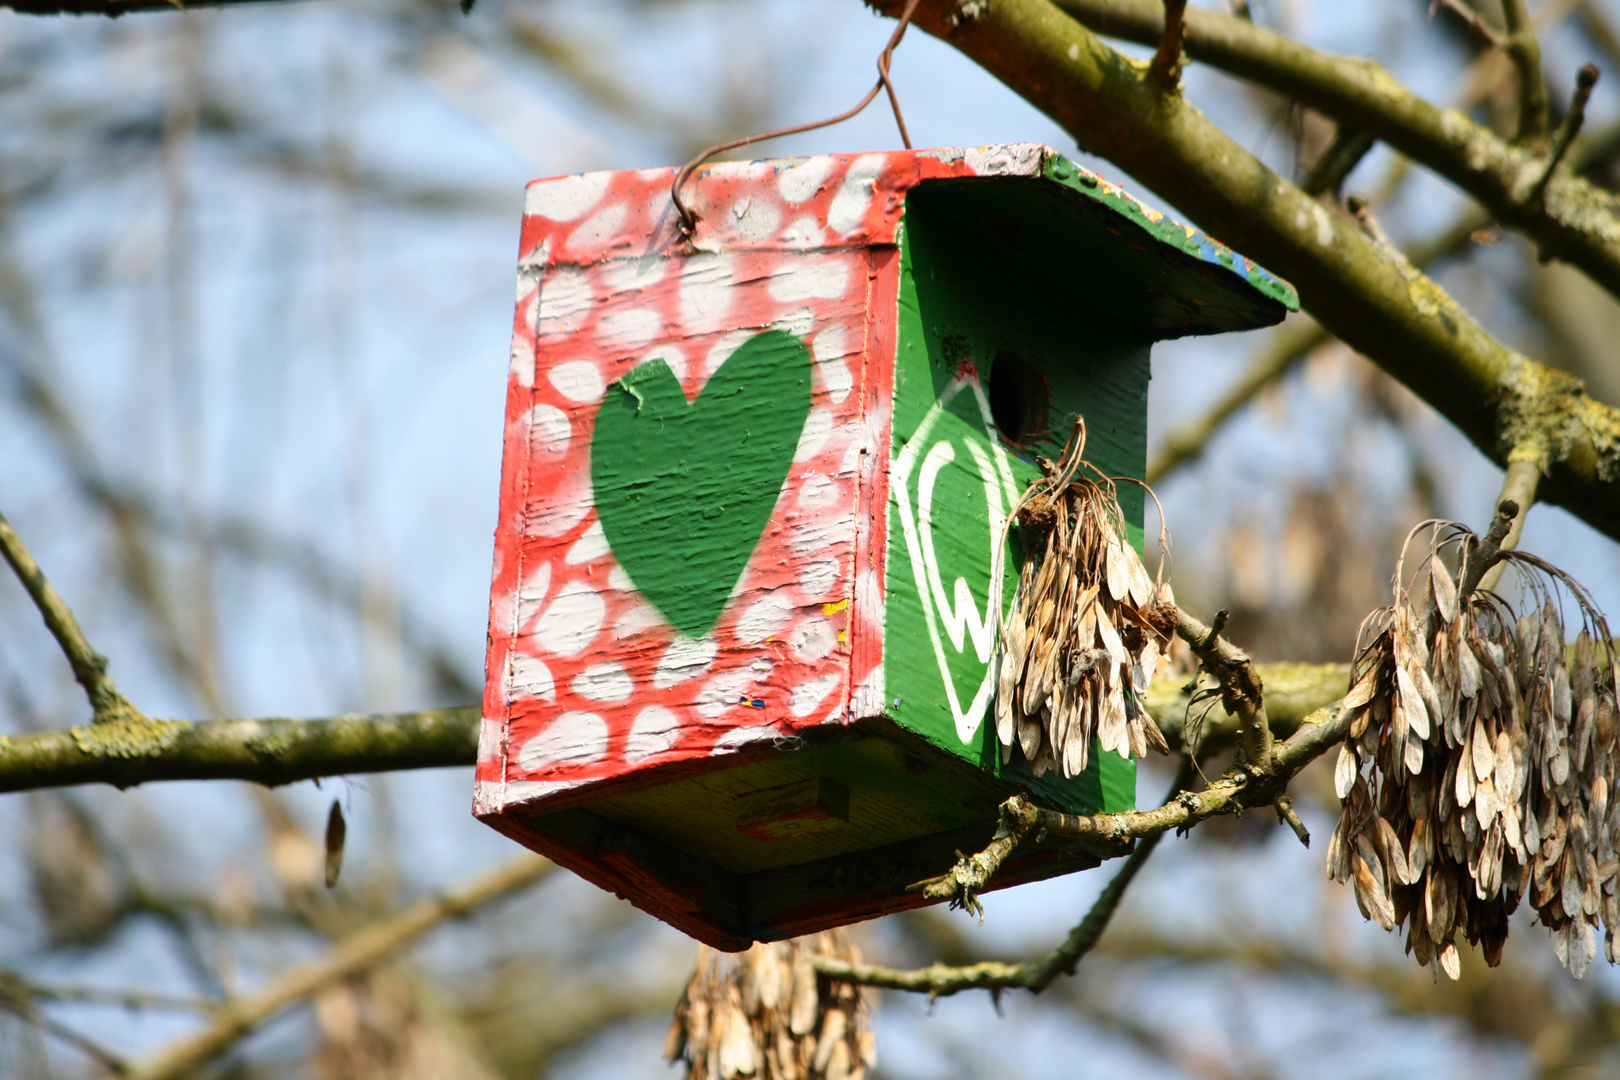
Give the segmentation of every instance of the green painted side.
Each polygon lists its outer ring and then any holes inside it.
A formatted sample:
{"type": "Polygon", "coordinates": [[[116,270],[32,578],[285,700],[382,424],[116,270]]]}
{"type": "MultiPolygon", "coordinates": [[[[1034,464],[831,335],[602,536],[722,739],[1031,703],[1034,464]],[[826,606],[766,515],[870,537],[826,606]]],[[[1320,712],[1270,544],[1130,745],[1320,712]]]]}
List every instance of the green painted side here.
{"type": "MultiPolygon", "coordinates": [[[[1034,779],[1020,760],[1002,767],[988,710],[967,719],[978,727],[964,740],[941,670],[940,652],[963,712],[989,672],[989,658],[974,647],[971,620],[958,645],[943,631],[937,597],[960,603],[965,590],[974,616],[983,617],[990,580],[990,503],[999,498],[1003,512],[1038,472],[1031,455],[1057,456],[1077,412],[1088,424],[1087,458],[1110,475],[1142,477],[1145,467],[1149,335],[1139,320],[1099,305],[1076,286],[1068,268],[1089,256],[1084,246],[1056,254],[1043,245],[1024,245],[1004,217],[1027,209],[1019,187],[982,183],[925,185],[910,192],[903,222],[894,400],[885,631],[885,693],[896,721],[932,742],[998,775],[1027,784],[1050,803],[1081,813],[1134,807],[1134,762],[1094,752],[1086,774],[1068,781],[1052,775],[1034,779]],[[1014,354],[1043,375],[1049,397],[1047,430],[1023,446],[1012,446],[988,427],[981,399],[954,380],[969,362],[990,383],[998,356],[1014,354]],[[909,512],[914,533],[929,533],[940,585],[923,575],[930,599],[919,586],[913,553],[929,546],[907,534],[909,512]],[[925,529],[919,503],[931,483],[934,515],[925,529]],[[1012,481],[991,491],[987,478],[1003,464],[1012,481]],[[929,634],[928,606],[935,609],[935,634],[929,634]]],[[[1119,490],[1134,542],[1141,546],[1142,489],[1125,483],[1119,490]]],[[[1013,595],[1019,553],[1013,538],[1002,598],[1003,609],[1013,595]]]]}
{"type": "Polygon", "coordinates": [[[802,341],[783,331],[766,331],[743,343],[710,378],[697,400],[689,404],[673,372],[663,359],[648,361],[611,385],[598,412],[591,448],[591,473],[597,514],[615,557],[641,592],[682,633],[695,637],[707,634],[719,617],[761,536],[784,483],[810,407],[811,359],[802,341]]]}

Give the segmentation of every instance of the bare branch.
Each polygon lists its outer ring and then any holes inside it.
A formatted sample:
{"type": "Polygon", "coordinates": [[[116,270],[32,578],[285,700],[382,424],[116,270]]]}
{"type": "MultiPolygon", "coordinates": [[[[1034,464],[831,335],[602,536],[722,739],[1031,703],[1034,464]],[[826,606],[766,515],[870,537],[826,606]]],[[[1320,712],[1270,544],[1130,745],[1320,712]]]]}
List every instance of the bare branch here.
{"type": "MultiPolygon", "coordinates": [[[[1344,696],[1349,686],[1349,664],[1282,663],[1259,664],[1256,670],[1265,687],[1267,718],[1275,739],[1290,737],[1308,715],[1344,696]]],[[[1189,715],[1193,702],[1189,694],[1169,680],[1156,680],[1143,697],[1172,751],[1181,751],[1194,740],[1202,757],[1217,753],[1236,743],[1239,733],[1238,719],[1218,709],[1198,723],[1195,741],[1186,730],[1194,718],[1189,715]]]]}
{"type": "Polygon", "coordinates": [[[1534,203],[1544,203],[1547,187],[1584,124],[1586,107],[1600,72],[1594,64],[1586,64],[1578,71],[1576,86],[1568,113],[1554,135],[1545,166],[1540,178],[1532,188],[1527,201],[1534,203]]]}
{"type": "MultiPolygon", "coordinates": [[[[1154,486],[1180,466],[1199,457],[1222,425],[1267,387],[1281,379],[1316,348],[1332,339],[1332,335],[1308,317],[1301,316],[1271,333],[1264,348],[1241,379],[1205,414],[1173,430],[1149,465],[1145,481],[1154,486]]],[[[1477,209],[1466,213],[1435,238],[1413,247],[1407,257],[1414,266],[1426,269],[1464,250],[1474,233],[1490,224],[1489,216],[1477,209]]],[[[1307,176],[1305,190],[1310,191],[1311,176],[1307,176]]]]}
{"type": "Polygon", "coordinates": [[[946,874],[911,885],[907,891],[920,890],[928,900],[948,900],[952,908],[961,907],[983,919],[983,908],[977,899],[977,894],[987,888],[992,877],[1028,835],[1030,827],[1010,812],[1008,806],[1003,804],[997,830],[986,849],[971,856],[957,852],[958,861],[946,874]]]}
{"type": "Polygon", "coordinates": [[[1337,195],[1344,181],[1372,148],[1376,140],[1367,132],[1340,124],[1333,141],[1315,161],[1301,182],[1302,189],[1308,194],[1315,196],[1326,194],[1337,195]]]}
{"type": "Polygon", "coordinates": [[[449,919],[464,916],[482,905],[543,879],[556,868],[549,860],[527,854],[486,873],[458,889],[418,900],[340,940],[326,954],[282,973],[257,992],[220,1006],[210,1027],[175,1044],[128,1072],[132,1080],[178,1080],[225,1054],[231,1046],[277,1014],[330,983],[355,976],[383,962],[429,930],[449,919]]]}
{"type": "MultiPolygon", "coordinates": [[[[1144,73],[1047,0],[1000,0],[957,32],[947,25],[945,0],[929,0],[919,24],[965,52],[1006,84],[1042,107],[1089,151],[1108,158],[1180,207],[1193,221],[1295,283],[1308,310],[1329,331],[1376,362],[1442,413],[1493,460],[1501,463],[1522,438],[1535,433],[1555,448],[1544,483],[1544,496],[1611,535],[1620,532],[1620,411],[1590,399],[1577,379],[1526,359],[1489,336],[1444,290],[1403,259],[1397,259],[1270,169],[1178,96],[1153,93],[1144,73]]],[[[1412,98],[1385,73],[1369,76],[1370,66],[1325,57],[1272,34],[1265,55],[1305,85],[1318,75],[1371,117],[1394,113],[1422,127],[1471,183],[1511,159],[1514,193],[1529,185],[1520,166],[1541,160],[1483,133],[1475,137],[1465,121],[1412,98]]],[[[1264,33],[1249,24],[1198,8],[1187,11],[1188,48],[1216,27],[1222,47],[1262,70],[1266,67],[1230,45],[1264,33]]],[[[1062,0],[1068,11],[1141,14],[1136,0],[1062,0]]],[[[1620,246],[1586,237],[1612,266],[1611,282],[1620,290],[1620,246]]],[[[1548,206],[1560,205],[1573,180],[1561,172],[1548,189],[1548,206]]],[[[1160,19],[1156,7],[1146,24],[1156,42],[1160,19]]],[[[1595,191],[1596,206],[1620,205],[1595,191]]]]}
{"type": "Polygon", "coordinates": [[[92,707],[96,724],[136,718],[140,713],[118,692],[112,680],[106,675],[107,659],[91,647],[71,610],[52,586],[21,539],[4,516],[0,514],[0,552],[19,578],[69,662],[75,677],[85,691],[92,707]]]}
{"type": "MultiPolygon", "coordinates": [[[[1620,247],[1611,239],[1620,234],[1620,198],[1577,176],[1561,173],[1551,185],[1544,205],[1531,203],[1525,196],[1545,163],[1535,139],[1518,146],[1454,110],[1441,109],[1409,92],[1390,72],[1372,61],[1321,52],[1237,18],[1196,7],[1187,12],[1184,46],[1188,56],[1269,88],[1340,123],[1365,132],[1450,180],[1482,203],[1497,220],[1530,236],[1544,256],[1575,264],[1610,292],[1620,297],[1620,247]]],[[[1053,0],[1054,4],[1093,31],[1151,46],[1159,40],[1163,21],[1159,0],[1053,0]]],[[[1238,233],[1211,220],[1201,222],[1230,242],[1239,241],[1238,233]]],[[[1300,284],[1302,276],[1272,257],[1270,266],[1300,284]]],[[[975,56],[977,44],[964,40],[953,42],[975,56]]],[[[1122,157],[1114,158],[1136,175],[1143,175],[1122,157]]],[[[1247,254],[1256,255],[1253,244],[1244,244],[1247,254]]],[[[1015,87],[1023,80],[1006,76],[1015,87]]]]}
{"type": "Polygon", "coordinates": [[[1488,46],[1495,48],[1505,48],[1508,42],[1506,36],[1485,21],[1478,11],[1462,0],[1432,0],[1430,11],[1431,18],[1442,8],[1452,13],[1488,46]]]}
{"type": "MultiPolygon", "coordinates": [[[[1529,510],[1534,503],[1541,476],[1542,461],[1532,455],[1510,461],[1505,475],[1503,488],[1498,498],[1498,505],[1503,506],[1510,503],[1519,508],[1498,546],[1498,550],[1514,550],[1519,542],[1529,510]]],[[[1505,564],[1499,560],[1487,567],[1479,580],[1478,588],[1493,591],[1505,568],[1505,564]]]]}
{"type": "Polygon", "coordinates": [[[1184,37],[1186,0],[1162,0],[1164,13],[1164,27],[1150,71],[1153,79],[1162,88],[1179,87],[1183,60],[1182,42],[1184,37]]]}
{"type": "Polygon", "coordinates": [[[1176,632],[1199,658],[1204,669],[1214,676],[1221,686],[1222,702],[1228,713],[1237,718],[1245,761],[1252,769],[1261,773],[1270,772],[1273,737],[1265,711],[1263,685],[1253,663],[1247,654],[1220,635],[1226,619],[1226,610],[1219,611],[1212,626],[1207,626],[1183,609],[1178,609],[1176,632]]]}
{"type": "Polygon", "coordinates": [[[93,1040],[39,1012],[35,1002],[45,997],[25,981],[8,972],[0,974],[0,1009],[7,1011],[92,1058],[105,1069],[120,1076],[128,1072],[128,1062],[93,1040]]]}
{"type": "Polygon", "coordinates": [[[475,762],[480,708],[467,707],[403,713],[351,716],[312,720],[274,719],[227,719],[196,722],[134,718],[55,731],[0,737],[0,793],[98,782],[124,787],[161,780],[235,779],[273,786],[324,776],[465,765],[475,762]]]}
{"type": "Polygon", "coordinates": [[[1524,0],[1503,0],[1503,19],[1507,33],[1504,46],[1518,76],[1519,122],[1516,141],[1538,148],[1546,138],[1549,106],[1546,86],[1542,76],[1539,45],[1524,0]]]}
{"type": "Polygon", "coordinates": [[[1399,250],[1383,231],[1366,200],[1360,197],[1352,196],[1346,202],[1346,206],[1361,229],[1368,237],[1393,254],[1400,256],[1399,250]]]}
{"type": "Polygon", "coordinates": [[[126,990],[67,984],[37,984],[12,971],[0,969],[0,998],[15,1001],[26,999],[31,1002],[76,1002],[115,1005],[130,1009],[171,1010],[193,1012],[209,1012],[220,1002],[206,997],[172,995],[137,989],[126,990]]]}
{"type": "Polygon", "coordinates": [[[1459,587],[1459,597],[1466,598],[1473,594],[1479,586],[1485,573],[1500,562],[1505,549],[1505,541],[1521,512],[1517,502],[1506,498],[1498,504],[1498,511],[1486,536],[1469,551],[1459,587]]]}
{"type": "Polygon", "coordinates": [[[1291,797],[1285,794],[1278,797],[1273,804],[1281,823],[1287,824],[1306,848],[1310,847],[1310,836],[1308,830],[1293,807],[1291,797]]]}
{"type": "MultiPolygon", "coordinates": [[[[822,956],[814,957],[814,966],[824,976],[863,985],[942,996],[975,989],[991,990],[1026,989],[1039,995],[1061,974],[1073,974],[1080,960],[1097,944],[1130,884],[1155,849],[1161,834],[1153,834],[1141,840],[1080,922],[1061,945],[1041,959],[1018,964],[991,961],[959,967],[937,963],[924,968],[911,970],[859,963],[822,956]]],[[[1017,821],[1025,834],[1033,827],[1029,811],[1035,809],[1020,795],[1003,805],[1003,819],[1017,821]]],[[[1179,791],[1192,779],[1192,760],[1185,756],[1170,791],[1179,791]]]]}

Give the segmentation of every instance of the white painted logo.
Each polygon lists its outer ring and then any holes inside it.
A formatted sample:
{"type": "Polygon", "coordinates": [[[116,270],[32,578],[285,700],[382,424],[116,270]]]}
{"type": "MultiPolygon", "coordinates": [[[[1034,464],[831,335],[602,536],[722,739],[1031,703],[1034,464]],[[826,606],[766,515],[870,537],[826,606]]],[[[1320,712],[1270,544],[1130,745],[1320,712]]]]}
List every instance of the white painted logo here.
{"type": "MultiPolygon", "coordinates": [[[[934,432],[938,422],[960,392],[968,391],[977,408],[984,441],[971,437],[980,431],[974,427],[962,440],[984,485],[988,544],[984,566],[987,577],[994,572],[1006,517],[1018,494],[1005,451],[1001,448],[985,393],[976,379],[959,377],[946,386],[896,460],[891,471],[902,530],[923,609],[932,649],[937,661],[958,736],[965,744],[974,736],[986,712],[994,683],[991,662],[995,635],[994,598],[987,596],[982,612],[966,578],[956,576],[948,594],[933,542],[934,489],[940,470],[956,460],[957,449],[950,435],[934,432]],[[959,657],[969,645],[985,670],[974,696],[964,710],[950,671],[947,645],[959,657]],[[913,504],[912,474],[917,469],[917,488],[913,504]]],[[[943,508],[952,519],[959,520],[964,507],[943,508]]]]}

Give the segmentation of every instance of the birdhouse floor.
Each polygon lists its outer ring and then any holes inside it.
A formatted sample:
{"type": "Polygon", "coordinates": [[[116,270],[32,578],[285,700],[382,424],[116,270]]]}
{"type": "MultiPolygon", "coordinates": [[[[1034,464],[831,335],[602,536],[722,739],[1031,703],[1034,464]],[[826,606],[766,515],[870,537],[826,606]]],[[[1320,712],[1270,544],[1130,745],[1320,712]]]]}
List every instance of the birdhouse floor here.
{"type": "MultiPolygon", "coordinates": [[[[489,823],[698,938],[723,949],[734,949],[919,906],[925,902],[906,886],[947,871],[959,851],[980,850],[992,837],[999,803],[1019,789],[883,718],[810,731],[784,745],[700,774],[637,774],[618,792],[595,791],[588,810],[576,807],[521,817],[491,817],[489,823]]],[[[997,875],[996,888],[1088,868],[1127,849],[1092,850],[1049,843],[1029,845],[997,875]]]]}

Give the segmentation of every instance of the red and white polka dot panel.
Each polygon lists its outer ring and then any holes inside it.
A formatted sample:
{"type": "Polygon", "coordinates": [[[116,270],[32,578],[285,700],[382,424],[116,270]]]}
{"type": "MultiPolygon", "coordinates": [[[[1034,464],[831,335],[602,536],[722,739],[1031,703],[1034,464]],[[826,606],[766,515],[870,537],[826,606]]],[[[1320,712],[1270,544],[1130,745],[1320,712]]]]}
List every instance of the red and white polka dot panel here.
{"type": "Polygon", "coordinates": [[[905,191],[921,178],[1026,171],[1044,148],[1032,145],[922,154],[904,152],[718,165],[698,173],[686,189],[700,222],[689,246],[677,233],[669,189],[675,170],[588,174],[534,182],[528,189],[521,243],[475,809],[480,813],[660,765],[716,755],[881,709],[882,574],[897,253],[895,243],[905,191]],[[691,402],[733,350],[762,330],[783,329],[807,343],[814,358],[811,409],[775,510],[718,624],[703,638],[681,637],[639,593],[616,561],[593,508],[589,452],[595,415],[609,385],[649,359],[665,360],[691,402]]]}

